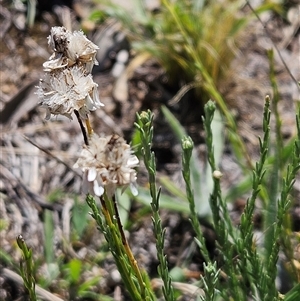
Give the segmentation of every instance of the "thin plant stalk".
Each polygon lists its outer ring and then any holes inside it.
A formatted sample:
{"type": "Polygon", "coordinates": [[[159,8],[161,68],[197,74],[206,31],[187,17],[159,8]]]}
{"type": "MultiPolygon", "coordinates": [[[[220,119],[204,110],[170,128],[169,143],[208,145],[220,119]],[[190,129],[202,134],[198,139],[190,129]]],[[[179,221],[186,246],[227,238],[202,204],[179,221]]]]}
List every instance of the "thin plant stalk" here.
{"type": "Polygon", "coordinates": [[[102,206],[102,212],[109,227],[115,226],[115,223],[112,221],[116,221],[119,232],[121,238],[122,244],[125,250],[125,252],[132,266],[138,281],[141,291],[141,297],[144,298],[145,296],[145,284],[143,280],[142,276],[136,261],[129,246],[123,230],[123,227],[121,222],[119,213],[118,208],[116,202],[115,196],[112,197],[112,200],[109,199],[106,194],[105,194],[100,197],[100,199],[102,206]],[[111,208],[112,206],[111,205],[113,204],[113,208],[111,208]]]}
{"type": "Polygon", "coordinates": [[[156,166],[154,153],[151,151],[151,147],[153,136],[153,115],[149,109],[147,112],[141,112],[141,114],[137,114],[137,123],[134,124],[139,131],[141,137],[142,151],[144,159],[144,163],[148,172],[149,178],[150,192],[152,200],[151,205],[153,215],[152,219],[156,241],[157,256],[159,261],[158,272],[164,283],[162,290],[166,301],[174,301],[175,299],[174,292],[170,275],[168,269],[168,264],[167,259],[164,253],[164,245],[165,231],[162,227],[162,223],[159,212],[159,203],[160,189],[157,189],[156,184],[156,166]]]}
{"type": "Polygon", "coordinates": [[[205,239],[203,235],[197,213],[195,207],[194,193],[193,193],[191,181],[191,168],[190,166],[191,162],[191,158],[194,145],[193,140],[189,137],[184,137],[181,144],[183,152],[182,157],[182,165],[183,169],[182,172],[183,176],[186,186],[186,193],[190,208],[191,220],[192,225],[196,235],[197,242],[200,248],[201,253],[207,264],[211,264],[211,259],[210,261],[209,253],[206,246],[205,239]]]}
{"type": "Polygon", "coordinates": [[[265,170],[264,166],[268,155],[270,135],[270,119],[271,115],[270,108],[270,98],[266,96],[264,110],[263,127],[264,135],[262,141],[259,137],[260,153],[260,160],[257,162],[253,171],[252,190],[252,194],[248,199],[243,213],[241,217],[240,234],[241,237],[238,241],[237,246],[239,254],[240,264],[242,274],[246,275],[253,292],[256,291],[261,295],[262,285],[261,281],[263,274],[267,272],[262,270],[264,269],[261,259],[258,254],[256,246],[253,245],[253,218],[256,200],[259,193],[261,184],[265,174],[265,170]]]}
{"type": "Polygon", "coordinates": [[[26,21],[29,28],[32,28],[34,24],[36,15],[36,11],[37,1],[35,0],[28,0],[27,3],[28,6],[27,11],[27,16],[26,21]]]}
{"type": "MultiPolygon", "coordinates": [[[[115,223],[114,216],[111,215],[109,207],[112,208],[112,201],[105,196],[100,197],[101,205],[102,217],[97,206],[94,198],[89,194],[86,199],[89,206],[92,210],[92,216],[96,221],[100,229],[103,233],[108,243],[113,256],[114,256],[118,269],[121,275],[124,282],[125,286],[129,293],[132,299],[136,301],[143,300],[153,300],[153,294],[147,286],[147,292],[145,289],[145,285],[142,279],[136,282],[139,276],[135,274],[135,269],[130,260],[128,255],[123,243],[122,242],[122,236],[119,230],[119,228],[115,223]],[[140,285],[141,281],[144,284],[140,285]]],[[[142,274],[139,272],[140,276],[142,274]]]]}
{"type": "Polygon", "coordinates": [[[74,112],[77,118],[81,131],[82,132],[85,145],[89,145],[88,137],[86,129],[84,126],[79,114],[80,113],[76,110],[74,110],[74,112]]]}
{"type": "MultiPolygon", "coordinates": [[[[206,141],[208,161],[211,167],[214,184],[213,191],[210,198],[210,207],[211,207],[214,225],[217,236],[218,245],[221,251],[221,253],[224,259],[224,267],[225,271],[229,277],[227,277],[229,283],[230,293],[233,296],[234,300],[246,300],[240,287],[240,282],[238,279],[238,268],[233,260],[234,254],[234,242],[236,237],[236,233],[233,227],[225,200],[222,197],[220,182],[221,174],[218,177],[218,167],[215,160],[214,153],[213,135],[211,125],[216,107],[215,103],[211,100],[204,106],[205,118],[203,116],[203,120],[206,136],[206,141]]],[[[228,295],[224,290],[223,295],[228,295]]]]}
{"type": "Polygon", "coordinates": [[[127,255],[133,267],[139,283],[141,290],[141,295],[145,297],[145,284],[140,270],[128,243],[127,238],[126,240],[125,234],[123,230],[123,226],[121,222],[117,204],[115,195],[113,195],[112,200],[113,198],[113,202],[115,215],[122,240],[122,243],[125,249],[127,255]]]}
{"type": "Polygon", "coordinates": [[[270,184],[268,189],[269,197],[265,206],[265,216],[264,220],[265,235],[265,247],[267,252],[266,257],[269,257],[271,251],[274,234],[275,229],[274,228],[277,218],[278,209],[277,202],[278,196],[281,190],[281,184],[282,184],[280,180],[283,176],[283,148],[284,150],[283,142],[283,138],[281,132],[281,122],[278,109],[278,105],[280,98],[277,84],[275,76],[274,55],[273,51],[271,49],[268,54],[270,69],[270,79],[272,87],[273,93],[272,104],[272,108],[273,114],[275,118],[275,140],[272,144],[274,151],[274,163],[272,164],[272,168],[270,176],[270,184]]]}
{"type": "Polygon", "coordinates": [[[213,135],[211,125],[216,107],[214,102],[210,101],[204,107],[205,114],[205,118],[203,120],[206,136],[206,141],[208,161],[210,165],[214,182],[214,188],[213,192],[211,196],[211,207],[213,214],[213,218],[215,226],[217,231],[220,235],[221,243],[225,243],[227,238],[228,234],[233,238],[234,236],[234,232],[233,228],[226,203],[222,197],[220,183],[220,177],[216,176],[213,176],[215,171],[218,171],[218,167],[215,160],[214,154],[213,135]],[[228,231],[226,236],[224,230],[228,231]]]}
{"type": "Polygon", "coordinates": [[[86,126],[87,130],[89,136],[92,135],[93,131],[89,118],[87,118],[85,122],[86,122],[86,126]]]}
{"type": "Polygon", "coordinates": [[[106,222],[108,226],[113,228],[116,226],[115,223],[117,224],[117,228],[119,232],[119,237],[114,237],[117,242],[121,239],[123,250],[127,256],[129,260],[139,284],[140,289],[141,293],[141,298],[146,298],[145,293],[145,283],[142,277],[140,270],[129,246],[123,230],[123,227],[121,223],[116,202],[115,197],[116,196],[112,196],[113,200],[109,199],[106,194],[100,197],[101,202],[102,206],[102,212],[105,218],[106,222]]]}
{"type": "MultiPolygon", "coordinates": [[[[287,170],[286,175],[283,179],[282,184],[282,191],[278,200],[278,207],[277,220],[274,227],[274,238],[280,237],[286,240],[284,236],[286,230],[284,226],[285,218],[288,214],[291,205],[290,194],[294,185],[296,181],[296,177],[299,172],[300,168],[300,109],[299,109],[296,119],[297,135],[295,140],[291,163],[287,166],[287,170]]],[[[272,247],[270,251],[270,255],[268,258],[268,264],[267,268],[271,270],[274,269],[274,265],[278,257],[279,247],[278,241],[275,239],[273,239],[272,247]]],[[[292,269],[296,276],[297,271],[292,263],[292,269]]],[[[276,271],[274,271],[274,278],[276,275],[276,271]]],[[[289,243],[287,247],[291,247],[289,243]]],[[[273,281],[275,284],[275,277],[273,281]]],[[[274,290],[276,289],[274,286],[274,290]]]]}
{"type": "Polygon", "coordinates": [[[20,263],[20,273],[23,280],[24,281],[24,285],[29,294],[30,301],[36,301],[37,299],[35,289],[35,280],[33,270],[34,263],[33,265],[32,249],[28,248],[26,243],[22,236],[23,235],[19,235],[16,240],[18,245],[21,250],[23,255],[23,259],[20,263]]]}

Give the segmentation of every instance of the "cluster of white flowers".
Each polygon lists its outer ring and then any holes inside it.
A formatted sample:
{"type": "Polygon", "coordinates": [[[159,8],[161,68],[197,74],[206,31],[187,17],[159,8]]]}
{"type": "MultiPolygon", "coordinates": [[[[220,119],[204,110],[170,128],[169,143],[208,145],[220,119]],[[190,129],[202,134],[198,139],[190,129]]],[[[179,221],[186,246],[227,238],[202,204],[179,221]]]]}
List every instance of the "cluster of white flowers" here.
{"type": "Polygon", "coordinates": [[[108,196],[112,196],[114,194],[116,187],[125,187],[130,186],[132,192],[135,196],[137,194],[136,183],[136,172],[134,168],[138,166],[139,161],[137,157],[133,155],[129,145],[125,141],[123,138],[115,134],[107,137],[100,137],[93,133],[90,138],[89,145],[83,149],[80,157],[74,165],[75,168],[81,168],[85,174],[86,179],[92,186],[92,190],[97,196],[101,196],[104,192],[104,187],[108,196]]]}
{"type": "MultiPolygon", "coordinates": [[[[93,80],[91,73],[94,64],[97,64],[96,57],[97,46],[87,39],[85,35],[80,31],[70,32],[63,27],[53,27],[47,42],[54,52],[50,58],[43,65],[45,73],[44,78],[40,80],[37,93],[40,101],[41,106],[47,108],[47,114],[46,119],[50,119],[51,115],[63,115],[71,119],[71,116],[75,109],[78,112],[81,119],[88,119],[88,114],[104,105],[100,101],[97,90],[97,85],[93,80]]],[[[136,172],[134,168],[138,166],[139,160],[132,152],[130,146],[126,143],[124,139],[116,135],[105,137],[100,137],[93,133],[89,133],[88,144],[83,149],[80,157],[74,165],[75,168],[81,168],[85,175],[85,179],[88,184],[88,191],[93,193],[98,196],[102,196],[104,192],[110,197],[114,194],[117,187],[130,187],[133,194],[137,194],[136,183],[136,172]]]]}
{"type": "Polygon", "coordinates": [[[82,119],[87,119],[89,112],[97,109],[104,105],[100,100],[97,90],[98,85],[94,82],[90,73],[94,65],[98,63],[95,58],[98,47],[86,38],[82,31],[69,32],[65,27],[53,27],[47,42],[54,52],[50,58],[43,65],[45,73],[44,78],[40,80],[40,84],[37,93],[42,107],[46,108],[47,112],[46,118],[49,119],[51,115],[63,115],[70,118],[75,109],[78,111],[82,119]]]}

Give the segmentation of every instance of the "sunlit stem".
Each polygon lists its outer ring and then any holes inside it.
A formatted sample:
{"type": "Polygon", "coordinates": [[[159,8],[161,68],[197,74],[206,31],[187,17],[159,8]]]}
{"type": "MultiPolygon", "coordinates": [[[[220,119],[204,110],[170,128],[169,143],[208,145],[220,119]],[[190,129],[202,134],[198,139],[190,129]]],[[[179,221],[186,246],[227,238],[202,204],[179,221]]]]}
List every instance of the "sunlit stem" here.
{"type": "Polygon", "coordinates": [[[136,260],[134,257],[124,233],[123,226],[121,222],[119,214],[116,199],[114,194],[113,197],[113,203],[114,207],[115,215],[120,233],[121,235],[123,245],[125,249],[125,251],[133,267],[138,280],[139,284],[141,288],[141,295],[144,296],[145,292],[144,293],[145,288],[145,284],[142,277],[141,273],[136,260]]]}
{"type": "Polygon", "coordinates": [[[108,226],[111,228],[114,224],[113,221],[116,220],[122,243],[125,252],[129,260],[137,278],[141,291],[141,296],[145,296],[145,285],[141,272],[139,268],[136,260],[134,257],[124,233],[123,226],[121,222],[119,214],[116,200],[115,195],[113,195],[112,200],[108,198],[106,194],[100,197],[100,198],[102,206],[102,212],[104,216],[108,226]],[[112,207],[113,204],[113,209],[112,207]]]}
{"type": "Polygon", "coordinates": [[[86,125],[87,131],[89,136],[92,136],[90,135],[94,132],[93,131],[91,124],[89,120],[89,118],[87,118],[86,121],[86,125]]]}

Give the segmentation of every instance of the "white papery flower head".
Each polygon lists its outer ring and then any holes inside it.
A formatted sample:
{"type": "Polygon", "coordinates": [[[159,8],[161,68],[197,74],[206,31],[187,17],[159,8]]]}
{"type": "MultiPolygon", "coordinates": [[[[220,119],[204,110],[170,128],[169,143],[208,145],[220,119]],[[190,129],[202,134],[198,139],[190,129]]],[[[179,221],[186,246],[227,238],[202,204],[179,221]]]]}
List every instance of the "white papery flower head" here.
{"type": "Polygon", "coordinates": [[[97,85],[93,80],[91,75],[86,73],[83,67],[74,66],[74,67],[62,69],[45,74],[44,78],[40,80],[40,84],[38,88],[37,94],[39,98],[39,104],[40,104],[47,109],[47,114],[46,119],[50,118],[51,114],[56,115],[60,114],[72,119],[71,115],[75,109],[78,111],[82,119],[87,119],[89,113],[104,105],[100,100],[97,90],[97,85]]]}
{"type": "Polygon", "coordinates": [[[69,46],[67,50],[67,56],[71,62],[75,62],[73,63],[79,62],[84,65],[87,71],[91,72],[94,65],[98,65],[98,63],[96,59],[96,53],[99,48],[99,47],[86,38],[82,31],[74,31],[71,36],[70,39],[69,46]]]}
{"type": "Polygon", "coordinates": [[[89,145],[84,147],[80,156],[73,168],[81,168],[85,175],[87,181],[92,187],[92,191],[95,195],[100,196],[105,192],[110,197],[114,194],[117,187],[121,187],[125,188],[129,185],[134,196],[137,194],[136,181],[136,172],[134,168],[138,166],[139,160],[132,152],[130,145],[127,144],[123,138],[115,134],[107,137],[100,137],[93,133],[89,141],[89,145]]]}
{"type": "Polygon", "coordinates": [[[54,52],[47,62],[43,63],[44,71],[50,72],[56,69],[74,65],[83,66],[87,72],[91,73],[94,64],[98,64],[96,57],[96,53],[99,47],[93,43],[86,37],[82,31],[74,31],[73,33],[69,31],[64,27],[52,27],[50,34],[48,38],[48,43],[54,52]]]}

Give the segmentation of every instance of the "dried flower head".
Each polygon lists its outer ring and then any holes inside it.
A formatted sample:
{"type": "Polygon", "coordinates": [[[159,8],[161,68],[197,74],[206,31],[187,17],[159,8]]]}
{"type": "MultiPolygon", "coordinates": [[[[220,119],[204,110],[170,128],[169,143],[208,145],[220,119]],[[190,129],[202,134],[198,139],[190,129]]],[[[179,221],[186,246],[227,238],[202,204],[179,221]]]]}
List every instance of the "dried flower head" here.
{"type": "Polygon", "coordinates": [[[62,27],[52,27],[50,35],[48,38],[48,43],[54,52],[47,62],[46,61],[43,65],[45,72],[50,72],[56,69],[74,65],[83,66],[86,71],[90,73],[94,65],[98,63],[96,59],[96,52],[99,47],[93,43],[86,37],[82,31],[74,31],[73,33],[69,32],[66,28],[62,27]]]}
{"type": "Polygon", "coordinates": [[[86,74],[85,70],[81,67],[73,66],[75,67],[68,68],[61,70],[54,71],[50,73],[46,73],[43,79],[40,80],[40,84],[37,93],[40,100],[40,104],[47,109],[47,114],[46,119],[50,118],[51,114],[56,115],[60,114],[66,116],[71,119],[71,115],[75,109],[77,110],[82,118],[85,120],[90,112],[104,105],[100,101],[97,90],[97,85],[93,80],[91,74],[86,74]]]}
{"type": "Polygon", "coordinates": [[[107,137],[100,137],[94,133],[90,138],[89,145],[83,149],[80,157],[74,165],[75,168],[81,168],[85,174],[87,182],[93,185],[92,190],[96,196],[101,196],[105,190],[109,197],[113,195],[117,187],[121,187],[125,188],[129,185],[133,194],[137,195],[136,182],[136,172],[134,168],[138,165],[139,161],[137,157],[133,155],[130,147],[123,138],[115,134],[107,137]]]}
{"type": "Polygon", "coordinates": [[[69,40],[71,33],[64,27],[63,27],[56,26],[51,28],[50,35],[48,38],[48,44],[52,49],[55,52],[61,53],[65,53],[65,52],[68,47],[69,40]]]}

